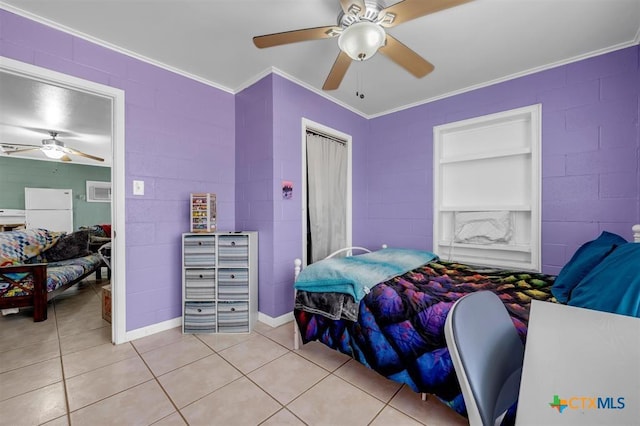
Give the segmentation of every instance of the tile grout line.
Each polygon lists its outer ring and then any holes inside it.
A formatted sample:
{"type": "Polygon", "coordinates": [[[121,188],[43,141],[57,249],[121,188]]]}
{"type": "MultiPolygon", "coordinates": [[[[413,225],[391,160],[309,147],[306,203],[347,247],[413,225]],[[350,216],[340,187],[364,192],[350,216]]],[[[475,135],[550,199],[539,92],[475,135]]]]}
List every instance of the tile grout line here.
{"type": "MultiPolygon", "coordinates": [[[[68,424],[71,425],[71,418],[70,416],[71,412],[69,402],[69,398],[67,385],[67,378],[64,372],[64,364],[62,361],[62,352],[61,337],[59,331],[57,319],[57,314],[56,316],[56,331],[58,338],[58,342],[60,353],[60,357],[61,365],[63,376],[63,385],[65,390],[65,394],[68,424]]],[[[105,400],[111,397],[121,393],[132,388],[128,388],[108,396],[104,397],[93,402],[85,406],[79,408],[74,411],[78,411],[85,408],[97,403],[105,400]]],[[[86,373],[97,370],[93,369],[69,378],[68,379],[72,379],[86,373]]],[[[55,312],[56,300],[54,299],[52,304],[55,312]]],[[[101,296],[94,292],[95,295],[99,300],[101,296]]],[[[91,287],[93,290],[93,285],[90,283],[88,283],[91,287]]],[[[102,368],[107,366],[97,367],[102,368]]],[[[131,344],[128,341],[127,344],[131,344]]],[[[112,363],[107,365],[112,365],[112,363]]],[[[92,346],[92,348],[96,346],[92,346]]]]}
{"type": "MultiPolygon", "coordinates": [[[[187,425],[189,424],[179,408],[175,403],[159,380],[142,355],[133,343],[129,342],[140,359],[148,370],[152,376],[152,380],[156,380],[155,381],[161,389],[178,414],[187,425]]],[[[156,423],[169,416],[174,413],[168,415],[152,423],[152,424],[156,423]]],[[[192,363],[197,361],[204,358],[201,358],[192,362],[192,363]]],[[[176,371],[175,370],[170,371],[176,371]]]]}
{"type": "MultiPolygon", "coordinates": [[[[391,401],[402,391],[402,386],[395,391],[387,401],[377,397],[365,389],[336,374],[338,370],[353,359],[348,357],[344,362],[340,362],[337,367],[330,369],[319,364],[315,361],[302,355],[299,351],[290,348],[281,342],[282,338],[281,333],[273,333],[277,327],[270,330],[259,331],[254,329],[255,335],[264,337],[269,341],[284,348],[285,352],[273,359],[245,373],[224,357],[197,334],[192,334],[196,339],[212,352],[207,355],[168,371],[158,376],[153,372],[143,355],[133,342],[128,342],[134,350],[134,352],[143,363],[151,375],[150,379],[95,401],[85,407],[98,403],[154,379],[174,408],[175,412],[153,421],[154,424],[172,416],[176,411],[186,424],[189,424],[181,411],[160,381],[159,377],[202,360],[214,354],[221,358],[224,362],[238,372],[240,376],[211,392],[187,404],[185,408],[244,377],[251,383],[275,401],[280,407],[272,414],[256,424],[263,424],[283,410],[301,422],[307,424],[295,413],[288,408],[291,403],[299,398],[327,377],[333,376],[348,384],[353,386],[373,398],[384,403],[368,424],[375,422],[387,407],[396,410],[421,424],[425,424],[408,413],[389,405],[391,401]],[[286,404],[282,403],[248,376],[250,374],[288,355],[292,354],[297,356],[327,372],[325,376],[310,386],[286,404]]],[[[63,361],[62,339],[57,310],[60,306],[54,298],[52,305],[56,334],[58,341],[59,359],[64,390],[67,422],[71,425],[69,391],[67,380],[73,378],[67,378],[63,361]]],[[[100,294],[96,292],[95,285],[89,284],[96,297],[100,298],[100,294]]],[[[223,351],[243,343],[243,340],[223,349],[223,351]]],[[[176,342],[161,344],[160,348],[176,342]]],[[[62,415],[56,418],[61,419],[62,415]]]]}
{"type": "MultiPolygon", "coordinates": [[[[256,383],[246,374],[228,360],[217,351],[200,338],[198,334],[194,333],[193,335],[200,341],[213,351],[215,355],[216,355],[241,375],[239,377],[220,387],[200,397],[186,405],[185,408],[207,397],[229,385],[236,382],[244,377],[277,402],[282,407],[277,412],[260,422],[260,424],[270,418],[282,409],[285,408],[279,401],[256,383]]],[[[221,350],[222,351],[231,348],[244,342],[245,341],[234,344],[221,350]]],[[[263,365],[254,369],[250,373],[274,361],[275,359],[263,365]]],[[[276,358],[278,359],[286,355],[286,353],[276,358]]],[[[256,333],[263,336],[260,332],[256,331],[256,333]]]]}
{"type": "Polygon", "coordinates": [[[58,324],[58,317],[56,311],[56,305],[57,307],[55,297],[52,302],[53,312],[55,317],[56,331],[58,343],[58,347],[60,355],[60,363],[62,376],[62,380],[64,391],[66,411],[67,424],[71,425],[69,397],[67,386],[67,380],[66,380],[64,364],[63,359],[63,354],[61,340],[60,332],[58,324]]]}
{"type": "MultiPolygon", "coordinates": [[[[194,336],[208,347],[212,349],[216,355],[217,355],[224,361],[241,374],[240,377],[196,400],[187,405],[187,406],[192,404],[237,381],[244,377],[276,402],[280,407],[277,411],[269,416],[258,424],[259,425],[263,424],[284,409],[304,424],[307,425],[300,417],[286,407],[289,404],[283,404],[269,392],[249,377],[249,374],[261,368],[274,362],[291,353],[295,352],[281,343],[270,337],[268,335],[257,330],[253,330],[259,335],[285,348],[288,351],[260,366],[255,368],[247,373],[246,374],[228,360],[217,351],[209,346],[206,342],[199,338],[199,334],[194,334],[194,336]]],[[[239,342],[222,350],[225,350],[244,342],[239,342]]],[[[318,365],[318,366],[331,374],[331,372],[318,365]]],[[[311,388],[321,381],[318,381],[309,388],[311,388]]],[[[316,365],[313,361],[307,360],[316,365]]],[[[303,392],[304,394],[308,389],[303,392]]],[[[298,398],[298,395],[294,400],[298,398]]]]}

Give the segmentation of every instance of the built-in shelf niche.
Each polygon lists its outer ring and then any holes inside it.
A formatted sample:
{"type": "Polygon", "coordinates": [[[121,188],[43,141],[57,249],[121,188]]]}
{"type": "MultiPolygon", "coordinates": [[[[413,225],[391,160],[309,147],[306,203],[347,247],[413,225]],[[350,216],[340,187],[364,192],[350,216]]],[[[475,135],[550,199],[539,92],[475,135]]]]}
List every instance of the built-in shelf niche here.
{"type": "Polygon", "coordinates": [[[434,127],[434,200],[433,249],[442,259],[482,265],[540,271],[540,187],[541,105],[530,106],[434,127]],[[489,244],[455,242],[456,212],[508,212],[512,232],[509,241],[489,244]]]}

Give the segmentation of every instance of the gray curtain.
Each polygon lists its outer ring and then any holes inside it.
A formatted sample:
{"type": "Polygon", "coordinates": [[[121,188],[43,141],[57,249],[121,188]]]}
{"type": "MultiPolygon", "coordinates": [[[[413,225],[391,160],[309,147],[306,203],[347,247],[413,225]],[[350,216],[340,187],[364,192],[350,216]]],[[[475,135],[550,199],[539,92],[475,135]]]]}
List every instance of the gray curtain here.
{"type": "Polygon", "coordinates": [[[307,151],[307,170],[309,225],[312,244],[311,259],[308,259],[308,263],[312,263],[323,258],[346,245],[346,215],[347,193],[347,144],[313,133],[307,133],[306,145],[307,151]]]}

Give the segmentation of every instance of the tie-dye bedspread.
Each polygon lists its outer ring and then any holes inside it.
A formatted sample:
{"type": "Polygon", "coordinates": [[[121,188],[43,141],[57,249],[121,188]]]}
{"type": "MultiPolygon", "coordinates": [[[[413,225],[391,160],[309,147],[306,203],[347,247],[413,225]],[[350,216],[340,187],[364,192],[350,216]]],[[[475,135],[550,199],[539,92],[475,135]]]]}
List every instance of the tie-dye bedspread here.
{"type": "Polygon", "coordinates": [[[534,299],[555,302],[550,290],[555,277],[550,275],[491,269],[473,269],[469,266],[441,261],[433,261],[401,276],[377,285],[360,302],[357,322],[341,319],[333,320],[319,314],[296,309],[295,315],[304,343],[317,340],[354,358],[361,363],[394,381],[407,384],[415,391],[434,394],[461,414],[466,414],[463,400],[446,344],[444,333],[444,326],[447,313],[456,300],[468,293],[480,290],[491,290],[499,295],[509,312],[521,338],[525,341],[530,301],[534,299]]]}

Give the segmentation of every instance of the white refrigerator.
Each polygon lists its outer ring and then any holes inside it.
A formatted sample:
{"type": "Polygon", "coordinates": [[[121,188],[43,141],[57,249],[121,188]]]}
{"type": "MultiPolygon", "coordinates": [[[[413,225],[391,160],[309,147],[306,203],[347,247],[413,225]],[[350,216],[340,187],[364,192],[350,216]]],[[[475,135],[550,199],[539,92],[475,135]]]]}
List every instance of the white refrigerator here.
{"type": "Polygon", "coordinates": [[[27,228],[43,228],[52,231],[68,232],[69,233],[73,232],[73,195],[71,189],[28,188],[25,188],[25,216],[27,228]]]}

